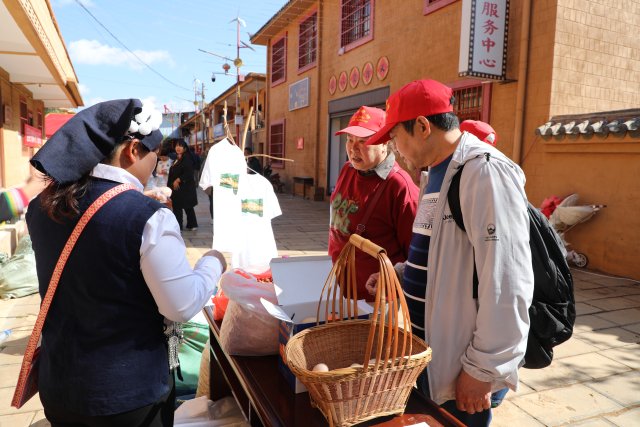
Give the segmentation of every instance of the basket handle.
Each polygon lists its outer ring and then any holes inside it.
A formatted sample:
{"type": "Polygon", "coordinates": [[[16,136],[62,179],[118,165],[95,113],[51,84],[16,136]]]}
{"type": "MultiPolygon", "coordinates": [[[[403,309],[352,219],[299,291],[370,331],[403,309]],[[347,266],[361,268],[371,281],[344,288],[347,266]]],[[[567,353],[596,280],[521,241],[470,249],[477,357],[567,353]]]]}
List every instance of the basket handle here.
{"type": "Polygon", "coordinates": [[[362,236],[356,234],[352,234],[349,239],[350,243],[362,251],[370,255],[376,259],[380,253],[387,253],[384,249],[371,241],[362,237],[362,236]]]}

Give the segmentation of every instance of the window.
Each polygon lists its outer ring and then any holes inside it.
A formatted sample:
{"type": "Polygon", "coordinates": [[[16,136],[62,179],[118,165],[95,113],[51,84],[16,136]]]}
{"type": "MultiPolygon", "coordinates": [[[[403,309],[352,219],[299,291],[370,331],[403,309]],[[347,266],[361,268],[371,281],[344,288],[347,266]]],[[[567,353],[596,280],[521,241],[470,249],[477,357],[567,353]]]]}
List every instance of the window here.
{"type": "Polygon", "coordinates": [[[20,127],[19,131],[22,135],[24,132],[24,125],[26,124],[30,124],[29,121],[29,115],[27,103],[26,99],[22,97],[20,97],[20,127]]]}
{"type": "MultiPolygon", "coordinates": [[[[284,158],[285,153],[284,149],[285,145],[285,124],[284,119],[282,120],[273,122],[270,127],[269,150],[269,154],[274,157],[284,158]]],[[[272,167],[280,168],[284,168],[284,161],[280,160],[272,159],[271,164],[272,167]]]]}
{"type": "Polygon", "coordinates": [[[454,112],[461,121],[466,120],[480,120],[485,122],[489,122],[490,116],[491,92],[492,85],[488,83],[483,84],[480,80],[474,79],[468,79],[448,84],[453,90],[453,94],[456,100],[454,107],[454,112]]]}
{"type": "Polygon", "coordinates": [[[36,127],[40,130],[42,135],[40,136],[44,137],[43,129],[44,125],[43,119],[43,115],[42,111],[38,110],[37,113],[37,125],[36,127]]]}
{"type": "Polygon", "coordinates": [[[274,85],[283,82],[286,78],[286,36],[284,36],[273,44],[272,43],[271,63],[271,84],[274,85]]]}
{"type": "Polygon", "coordinates": [[[372,12],[373,0],[343,0],[342,5],[341,38],[341,47],[348,49],[358,46],[372,39],[372,12]]]}
{"type": "Polygon", "coordinates": [[[457,1],[459,0],[425,0],[423,12],[425,15],[435,11],[441,8],[457,1]]]}
{"type": "Polygon", "coordinates": [[[311,68],[309,67],[315,64],[316,60],[317,44],[317,11],[304,20],[299,27],[299,62],[298,66],[299,70],[311,68]]]}

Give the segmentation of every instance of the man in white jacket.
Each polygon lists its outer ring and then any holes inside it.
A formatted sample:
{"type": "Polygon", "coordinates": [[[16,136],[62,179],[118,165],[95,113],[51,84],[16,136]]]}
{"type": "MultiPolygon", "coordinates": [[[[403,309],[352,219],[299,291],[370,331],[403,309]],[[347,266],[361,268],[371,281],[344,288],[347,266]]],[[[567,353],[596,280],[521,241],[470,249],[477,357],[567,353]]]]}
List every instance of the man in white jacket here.
{"type": "Polygon", "coordinates": [[[410,311],[414,333],[423,337],[432,348],[433,357],[421,388],[435,401],[468,425],[487,425],[491,422],[490,393],[507,387],[515,391],[518,386],[518,369],[523,362],[529,328],[528,309],[533,297],[533,275],[529,242],[529,223],[523,171],[502,153],[469,133],[460,131],[458,119],[453,112],[454,99],[450,88],[434,80],[419,80],[408,84],[388,98],[385,127],[368,140],[366,144],[376,144],[391,138],[400,154],[416,168],[430,168],[422,173],[419,206],[413,228],[413,237],[408,259],[401,275],[410,311]],[[446,196],[453,176],[465,164],[460,180],[460,204],[466,232],[459,228],[452,217],[446,196]],[[478,291],[474,296],[473,273],[477,271],[478,291]]]}

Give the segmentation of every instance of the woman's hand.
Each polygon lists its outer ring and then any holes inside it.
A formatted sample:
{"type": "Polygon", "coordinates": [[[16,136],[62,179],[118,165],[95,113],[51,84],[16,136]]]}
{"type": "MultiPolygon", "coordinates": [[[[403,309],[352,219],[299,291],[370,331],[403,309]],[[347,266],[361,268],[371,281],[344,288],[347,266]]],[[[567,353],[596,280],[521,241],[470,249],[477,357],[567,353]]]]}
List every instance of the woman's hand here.
{"type": "Polygon", "coordinates": [[[378,272],[370,275],[365,285],[366,290],[368,291],[370,295],[375,295],[377,290],[377,285],[379,278],[379,274],[378,272]]]}
{"type": "Polygon", "coordinates": [[[221,264],[222,268],[222,272],[225,272],[227,268],[227,263],[225,258],[223,254],[218,251],[213,249],[214,250],[210,250],[203,255],[203,257],[206,256],[211,256],[217,258],[221,264]]]}
{"type": "Polygon", "coordinates": [[[181,184],[180,178],[178,178],[172,183],[173,190],[178,190],[180,187],[180,182],[181,184]]]}

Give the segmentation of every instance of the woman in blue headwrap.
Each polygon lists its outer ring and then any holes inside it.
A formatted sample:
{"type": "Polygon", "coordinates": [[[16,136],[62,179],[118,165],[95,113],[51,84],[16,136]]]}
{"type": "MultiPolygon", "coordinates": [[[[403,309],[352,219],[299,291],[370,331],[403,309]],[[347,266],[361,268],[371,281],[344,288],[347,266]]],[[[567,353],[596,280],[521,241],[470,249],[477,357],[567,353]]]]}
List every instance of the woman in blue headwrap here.
{"type": "Polygon", "coordinates": [[[156,201],[143,195],[142,191],[156,164],[155,150],[163,137],[158,130],[161,119],[158,113],[146,109],[138,99],[105,101],[81,111],[56,133],[32,159],[32,164],[49,178],[51,184],[31,203],[27,218],[35,254],[41,296],[45,294],[61,251],[80,217],[97,198],[122,183],[129,183],[138,191],[125,191],[109,201],[89,220],[64,268],[44,324],[40,357],[39,390],[46,417],[53,426],[172,426],[175,395],[171,368],[175,367],[176,336],[165,338],[165,329],[174,330],[173,322],[184,322],[196,314],[211,297],[218,279],[227,266],[223,257],[218,251],[209,251],[191,268],[185,256],[185,247],[174,214],[156,201]]]}

